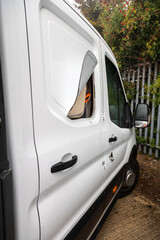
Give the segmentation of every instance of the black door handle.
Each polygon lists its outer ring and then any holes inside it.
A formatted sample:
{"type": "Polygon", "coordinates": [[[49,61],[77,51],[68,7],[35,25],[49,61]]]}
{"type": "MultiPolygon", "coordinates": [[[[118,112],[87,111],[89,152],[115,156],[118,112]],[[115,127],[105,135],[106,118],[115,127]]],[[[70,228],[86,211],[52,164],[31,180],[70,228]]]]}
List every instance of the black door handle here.
{"type": "Polygon", "coordinates": [[[110,138],[109,139],[110,144],[112,142],[113,142],[117,141],[117,137],[115,136],[114,136],[110,138]]]}
{"type": "Polygon", "coordinates": [[[69,168],[73,166],[77,161],[78,158],[75,154],[70,161],[64,162],[59,162],[51,167],[51,173],[53,173],[61,171],[69,168]]]}

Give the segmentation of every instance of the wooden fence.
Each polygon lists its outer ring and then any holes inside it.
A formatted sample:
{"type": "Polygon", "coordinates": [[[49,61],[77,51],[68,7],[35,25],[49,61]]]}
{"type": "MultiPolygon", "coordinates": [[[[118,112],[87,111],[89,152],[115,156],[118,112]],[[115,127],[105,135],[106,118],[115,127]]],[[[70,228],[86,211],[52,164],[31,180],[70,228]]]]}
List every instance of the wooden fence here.
{"type": "Polygon", "coordinates": [[[139,146],[139,151],[143,151],[143,153],[147,153],[150,155],[154,155],[158,159],[160,152],[160,105],[158,101],[157,97],[156,93],[160,93],[160,89],[154,89],[155,85],[153,86],[157,79],[160,68],[160,65],[157,63],[147,63],[138,65],[134,68],[125,70],[122,73],[122,79],[128,95],[130,103],[132,114],[135,110],[135,108],[138,103],[146,103],[149,105],[151,112],[151,123],[149,128],[136,130],[137,142],[139,146]]]}

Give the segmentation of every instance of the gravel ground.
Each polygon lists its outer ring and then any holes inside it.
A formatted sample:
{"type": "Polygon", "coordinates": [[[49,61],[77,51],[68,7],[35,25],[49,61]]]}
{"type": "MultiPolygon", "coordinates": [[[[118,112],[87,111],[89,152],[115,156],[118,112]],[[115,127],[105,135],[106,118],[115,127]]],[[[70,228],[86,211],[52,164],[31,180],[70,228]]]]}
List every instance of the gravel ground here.
{"type": "Polygon", "coordinates": [[[143,154],[138,154],[138,161],[140,165],[140,174],[138,183],[134,191],[128,196],[124,198],[118,200],[115,205],[102,227],[96,238],[96,240],[144,240],[160,240],[160,160],[156,160],[143,154]]]}

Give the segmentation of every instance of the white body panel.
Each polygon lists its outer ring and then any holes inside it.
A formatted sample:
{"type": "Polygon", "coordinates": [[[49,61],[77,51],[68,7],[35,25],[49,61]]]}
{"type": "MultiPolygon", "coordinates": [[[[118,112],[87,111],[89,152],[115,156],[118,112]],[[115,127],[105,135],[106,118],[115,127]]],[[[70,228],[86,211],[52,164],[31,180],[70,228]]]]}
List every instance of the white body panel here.
{"type": "Polygon", "coordinates": [[[25,17],[23,1],[15,0],[8,0],[4,1],[0,1],[0,50],[3,79],[5,104],[6,122],[7,136],[8,156],[13,172],[13,182],[14,202],[15,224],[16,240],[28,240],[26,239],[34,240],[39,238],[39,223],[37,209],[38,183],[38,172],[37,159],[35,149],[33,131],[31,96],[29,68],[28,55],[25,17]]]}
{"type": "Polygon", "coordinates": [[[111,51],[98,34],[83,17],[79,16],[64,0],[29,0],[25,1],[19,0],[0,0],[0,49],[4,87],[9,162],[11,162],[13,171],[14,202],[16,230],[16,240],[44,240],[63,239],[72,229],[127,162],[132,148],[135,143],[134,129],[121,129],[110,120],[105,62],[105,55],[117,66],[115,59],[111,51]],[[88,51],[92,52],[97,59],[98,63],[94,70],[95,98],[95,107],[93,116],[89,118],[71,120],[66,116],[76,100],[84,57],[88,51]],[[72,168],[56,173],[51,173],[51,167],[59,162],[69,161],[75,154],[78,158],[77,162],[72,168]],[[119,140],[112,144],[108,141],[113,133],[119,140]],[[111,161],[109,157],[112,152],[115,160],[111,161]]]}

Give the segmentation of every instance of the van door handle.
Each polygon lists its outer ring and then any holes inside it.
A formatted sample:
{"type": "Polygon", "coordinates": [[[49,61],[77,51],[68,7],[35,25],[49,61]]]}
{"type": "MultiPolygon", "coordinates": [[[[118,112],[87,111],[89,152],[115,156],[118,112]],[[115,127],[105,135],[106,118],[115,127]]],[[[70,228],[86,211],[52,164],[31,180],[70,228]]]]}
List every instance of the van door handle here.
{"type": "Polygon", "coordinates": [[[111,136],[113,137],[109,138],[109,142],[111,142],[109,143],[117,141],[117,137],[115,136],[111,136]]]}
{"type": "Polygon", "coordinates": [[[71,160],[70,160],[66,162],[59,162],[51,167],[51,173],[53,173],[61,171],[67,169],[71,167],[75,164],[76,164],[78,157],[75,155],[74,155],[71,160]]]}

